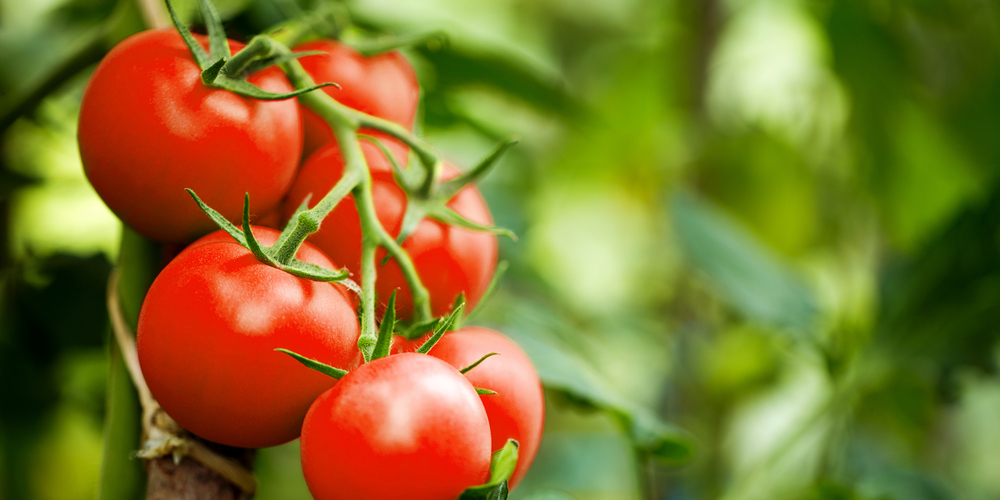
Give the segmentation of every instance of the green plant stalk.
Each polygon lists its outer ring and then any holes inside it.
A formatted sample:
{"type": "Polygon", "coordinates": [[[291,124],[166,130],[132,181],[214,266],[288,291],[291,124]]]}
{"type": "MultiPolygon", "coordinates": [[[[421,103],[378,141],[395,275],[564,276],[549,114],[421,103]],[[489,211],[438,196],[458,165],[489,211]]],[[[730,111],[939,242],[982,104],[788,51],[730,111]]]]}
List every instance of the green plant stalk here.
{"type": "Polygon", "coordinates": [[[110,337],[109,344],[109,374],[107,384],[106,415],[104,424],[102,461],[96,500],[133,500],[140,498],[145,480],[141,462],[132,458],[132,454],[140,447],[140,427],[141,413],[139,400],[116,342],[110,337]]]}
{"type": "MultiPolygon", "coordinates": [[[[139,399],[123,360],[121,351],[113,337],[110,337],[108,390],[102,463],[97,499],[102,500],[133,500],[139,497],[146,479],[140,461],[133,459],[134,451],[140,448],[141,412],[139,399]]],[[[135,331],[142,302],[148,289],[160,268],[161,246],[142,237],[123,224],[118,265],[119,272],[118,297],[125,321],[135,331]]]]}
{"type": "MultiPolygon", "coordinates": [[[[300,103],[310,108],[330,125],[341,149],[345,164],[344,177],[356,183],[351,190],[359,216],[362,232],[362,333],[358,344],[364,355],[366,361],[370,360],[377,338],[374,318],[375,310],[376,253],[378,246],[384,247],[390,256],[396,259],[411,291],[415,322],[422,322],[432,318],[430,307],[429,293],[423,284],[411,258],[384,228],[378,219],[371,188],[372,178],[364,157],[357,134],[362,122],[367,116],[336,101],[324,92],[309,92],[298,97],[300,103]]],[[[297,60],[288,60],[281,65],[292,83],[297,89],[312,87],[315,83],[297,60]]],[[[320,208],[315,215],[326,215],[336,203],[342,183],[338,183],[313,210],[320,208]]],[[[274,46],[268,50],[288,52],[287,48],[269,39],[274,46]]],[[[403,135],[407,135],[412,143],[419,143],[403,129],[403,135]]]]}

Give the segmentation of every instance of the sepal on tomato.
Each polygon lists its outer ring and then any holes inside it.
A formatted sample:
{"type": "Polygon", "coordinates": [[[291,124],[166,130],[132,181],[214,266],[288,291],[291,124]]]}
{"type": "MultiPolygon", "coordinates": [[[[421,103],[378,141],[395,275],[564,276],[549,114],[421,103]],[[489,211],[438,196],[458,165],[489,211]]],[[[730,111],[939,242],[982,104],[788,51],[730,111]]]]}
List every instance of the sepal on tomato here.
{"type": "Polygon", "coordinates": [[[249,193],[245,194],[243,213],[242,229],[237,227],[218,212],[202,201],[193,190],[187,188],[187,191],[205,214],[223,230],[241,245],[251,251],[257,259],[263,263],[282,270],[296,276],[317,281],[345,283],[348,279],[349,272],[343,269],[339,270],[332,270],[294,258],[295,253],[304,240],[304,236],[298,239],[291,235],[286,236],[284,231],[275,245],[269,247],[260,244],[251,230],[249,207],[249,193]],[[294,257],[283,263],[278,257],[285,254],[289,254],[294,257]]]}
{"type": "Polygon", "coordinates": [[[458,500],[506,500],[508,495],[508,483],[517,465],[519,443],[513,439],[508,439],[506,445],[492,455],[490,469],[490,479],[482,485],[468,488],[460,495],[458,500]]]}
{"type": "Polygon", "coordinates": [[[370,140],[380,147],[393,164],[394,179],[407,195],[407,205],[397,240],[400,244],[414,232],[424,218],[428,217],[443,223],[470,230],[505,236],[517,241],[516,235],[510,230],[502,227],[482,225],[469,220],[445,205],[462,189],[481,180],[508,150],[519,142],[516,138],[506,139],[472,168],[447,181],[439,182],[442,165],[439,160],[430,166],[421,160],[425,167],[422,177],[412,169],[400,169],[385,147],[379,143],[377,139],[371,138],[370,140]]]}
{"type": "Polygon", "coordinates": [[[281,352],[289,355],[302,364],[307,367],[314,370],[329,376],[335,379],[339,380],[348,373],[348,371],[334,367],[313,359],[301,355],[292,351],[282,348],[277,348],[273,351],[281,352]]]}
{"type": "Polygon", "coordinates": [[[446,332],[454,330],[454,326],[457,318],[459,318],[464,310],[465,304],[464,302],[454,308],[449,315],[439,320],[437,325],[434,329],[433,333],[415,352],[423,354],[427,354],[446,332]]]}

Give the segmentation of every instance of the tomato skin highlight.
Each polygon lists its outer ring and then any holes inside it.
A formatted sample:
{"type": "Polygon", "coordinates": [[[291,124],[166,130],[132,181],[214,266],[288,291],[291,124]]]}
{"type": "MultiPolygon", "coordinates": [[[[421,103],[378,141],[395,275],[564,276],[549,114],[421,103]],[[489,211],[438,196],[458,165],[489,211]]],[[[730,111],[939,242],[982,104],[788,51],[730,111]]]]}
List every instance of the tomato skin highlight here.
{"type": "MultiPolygon", "coordinates": [[[[497,237],[487,233],[468,230],[425,219],[403,243],[430,294],[432,314],[441,315],[451,310],[455,299],[460,293],[466,293],[466,311],[472,310],[484,294],[495,272],[498,253],[497,237]]],[[[310,236],[309,240],[334,260],[352,271],[355,279],[359,278],[361,259],[361,228],[353,197],[349,196],[342,200],[323,222],[319,231],[310,236]]],[[[335,142],[319,150],[304,163],[284,205],[286,218],[290,216],[306,196],[312,192],[311,207],[343,176],[343,160],[338,146],[335,142]]],[[[363,142],[361,146],[372,174],[372,190],[377,215],[384,228],[394,236],[399,234],[407,202],[405,193],[394,181],[388,161],[375,145],[363,142]]],[[[383,307],[393,290],[398,290],[397,313],[404,319],[412,316],[412,295],[397,262],[392,258],[384,265],[379,265],[386,252],[380,249],[378,257],[376,293],[383,307]]],[[[475,186],[469,185],[448,202],[449,207],[474,222],[492,226],[493,221],[485,201],[475,186]]],[[[458,171],[446,164],[442,178],[447,179],[456,176],[458,171]]]]}
{"type": "Polygon", "coordinates": [[[480,395],[490,422],[493,452],[502,448],[509,438],[515,439],[520,443],[518,464],[509,484],[511,489],[517,486],[530,467],[539,447],[543,432],[545,411],[543,390],[540,379],[531,361],[516,343],[500,333],[486,328],[470,326],[444,335],[428,354],[460,370],[472,364],[488,353],[495,352],[500,355],[488,358],[464,375],[474,386],[497,391],[496,395],[480,395]]]}
{"type": "MultiPolygon", "coordinates": [[[[244,193],[250,193],[251,213],[264,213],[278,205],[293,181],[301,155],[302,127],[298,104],[295,100],[265,101],[243,97],[225,90],[207,87],[200,81],[200,69],[177,32],[173,28],[140,32],[117,44],[99,64],[85,90],[81,105],[78,137],[85,174],[106,204],[127,224],[146,237],[161,242],[187,243],[215,229],[215,225],[205,216],[184,189],[191,188],[208,204],[232,221],[241,218],[244,193]]],[[[274,66],[249,77],[250,82],[272,92],[289,92],[294,90],[281,71],[274,66]]],[[[234,53],[243,45],[230,41],[234,53]]],[[[206,36],[194,35],[206,47],[206,36]]]]}
{"type": "MultiPolygon", "coordinates": [[[[303,67],[313,78],[316,83],[335,82],[342,88],[326,87],[322,90],[342,104],[370,115],[392,121],[411,131],[419,102],[420,90],[416,75],[411,65],[399,51],[392,51],[369,57],[365,57],[346,44],[331,40],[317,40],[293,47],[295,52],[320,51],[325,54],[303,57],[299,59],[303,67]]],[[[336,141],[329,125],[310,109],[302,108],[304,134],[303,158],[306,158],[325,145],[336,141]]],[[[379,132],[363,129],[362,133],[376,136],[391,148],[401,163],[405,164],[408,148],[397,140],[379,132]]]]}
{"type": "MultiPolygon", "coordinates": [[[[227,234],[219,230],[190,245],[168,264],[150,287],[140,312],[137,337],[140,366],[151,391],[166,412],[185,428],[206,439],[231,446],[254,448],[278,445],[298,437],[306,411],[317,396],[337,381],[310,369],[275,348],[285,348],[339,368],[350,369],[362,362],[356,345],[361,329],[345,287],[299,278],[262,263],[227,234]]],[[[296,255],[302,261],[333,268],[333,262],[306,242],[296,255]]],[[[252,230],[263,245],[274,244],[279,232],[256,226],[252,230]]]]}
{"type": "Polygon", "coordinates": [[[465,488],[483,483],[487,479],[490,461],[489,425],[485,411],[472,385],[454,368],[431,356],[410,353],[385,357],[359,367],[346,375],[331,389],[323,393],[310,408],[303,425],[301,441],[301,458],[306,481],[315,500],[359,499],[374,500],[440,500],[457,498],[465,488]]]}

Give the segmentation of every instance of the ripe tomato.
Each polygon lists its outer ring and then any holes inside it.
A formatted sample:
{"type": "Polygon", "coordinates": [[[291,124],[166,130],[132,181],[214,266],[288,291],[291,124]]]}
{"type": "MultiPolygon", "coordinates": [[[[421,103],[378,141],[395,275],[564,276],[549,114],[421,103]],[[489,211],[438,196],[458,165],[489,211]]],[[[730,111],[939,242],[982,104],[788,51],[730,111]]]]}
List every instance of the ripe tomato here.
{"type": "MultiPolygon", "coordinates": [[[[100,196],[121,219],[149,239],[166,242],[188,242],[211,231],[215,227],[183,189],[193,188],[204,201],[231,220],[240,219],[244,193],[250,192],[252,213],[264,213],[279,203],[293,181],[301,153],[302,128],[298,105],[294,100],[264,101],[205,86],[200,79],[200,70],[178,33],[173,28],[141,32],[116,45],[97,67],[85,91],[81,105],[78,137],[85,173],[100,196]]],[[[270,68],[253,75],[248,81],[271,92],[289,92],[293,89],[279,68],[270,68]]],[[[243,46],[231,40],[230,45],[234,52],[243,46]]],[[[207,46],[206,37],[195,35],[200,44],[207,46]]]]}
{"type": "MultiPolygon", "coordinates": [[[[320,51],[326,54],[300,58],[301,64],[317,83],[332,82],[339,84],[341,88],[327,87],[322,90],[341,103],[370,115],[386,119],[412,130],[420,95],[419,85],[413,68],[400,52],[393,51],[370,57],[362,56],[349,46],[333,40],[319,40],[296,46],[293,51],[320,51]]],[[[303,157],[307,157],[325,144],[334,142],[334,137],[328,124],[309,109],[302,108],[305,137],[303,157]]],[[[394,139],[374,131],[362,130],[362,132],[379,137],[404,164],[407,152],[406,146],[394,139]]]]}
{"type": "MultiPolygon", "coordinates": [[[[485,293],[496,267],[498,243],[494,235],[464,229],[425,219],[403,243],[403,247],[410,255],[424,284],[429,289],[432,312],[439,316],[450,310],[456,297],[464,291],[467,301],[467,310],[471,310],[485,293]]],[[[308,239],[337,262],[357,274],[360,269],[361,249],[361,229],[353,198],[349,196],[340,202],[323,222],[320,230],[308,239]]],[[[334,143],[323,148],[305,162],[285,202],[286,218],[290,215],[307,194],[312,193],[311,205],[315,205],[342,176],[343,162],[339,147],[334,143]]],[[[387,161],[375,145],[363,142],[362,147],[373,177],[372,189],[378,218],[389,233],[395,235],[399,234],[407,202],[404,191],[395,183],[387,161]]],[[[412,300],[409,288],[397,263],[391,259],[387,264],[378,266],[377,292],[384,305],[393,290],[398,289],[397,310],[401,318],[408,318],[412,313],[412,300]]],[[[492,219],[485,201],[475,186],[469,186],[459,192],[448,204],[452,209],[478,224],[492,225],[492,219]]],[[[447,166],[444,178],[454,177],[458,171],[447,166]]],[[[380,263],[385,252],[381,249],[377,257],[380,263]]]]}
{"type": "MultiPolygon", "coordinates": [[[[292,358],[273,349],[285,348],[336,367],[350,369],[361,362],[356,344],[361,328],[344,286],[299,278],[262,263],[221,230],[195,242],[170,262],[154,281],[145,298],[138,323],[138,355],[144,378],[163,409],[185,428],[206,439],[233,446],[253,448],[277,445],[297,438],[308,407],[317,396],[335,383],[334,379],[303,366],[292,358]]],[[[301,260],[329,268],[334,264],[318,250],[306,242],[296,256],[301,260]]],[[[263,245],[273,244],[280,233],[274,230],[254,226],[253,231],[263,245]]]]}
{"type": "Polygon", "coordinates": [[[355,499],[378,500],[431,500],[456,499],[465,488],[486,482],[490,463],[489,425],[485,411],[473,386],[454,368],[430,356],[410,353],[381,358],[351,371],[315,401],[306,416],[301,435],[301,454],[304,476],[311,492],[317,500],[355,499]]]}
{"type": "MultiPolygon", "coordinates": [[[[496,395],[481,395],[482,401],[489,419],[492,438],[492,451],[498,451],[510,437],[520,442],[518,464],[509,483],[511,490],[517,485],[530,467],[539,447],[544,425],[544,397],[540,379],[530,359],[515,343],[500,333],[486,328],[469,326],[457,331],[445,334],[428,354],[448,363],[457,369],[462,369],[472,364],[488,353],[495,352],[500,356],[492,356],[465,374],[473,386],[497,391],[496,395]]],[[[395,337],[392,352],[413,352],[423,341],[407,341],[401,337],[395,337]]]]}

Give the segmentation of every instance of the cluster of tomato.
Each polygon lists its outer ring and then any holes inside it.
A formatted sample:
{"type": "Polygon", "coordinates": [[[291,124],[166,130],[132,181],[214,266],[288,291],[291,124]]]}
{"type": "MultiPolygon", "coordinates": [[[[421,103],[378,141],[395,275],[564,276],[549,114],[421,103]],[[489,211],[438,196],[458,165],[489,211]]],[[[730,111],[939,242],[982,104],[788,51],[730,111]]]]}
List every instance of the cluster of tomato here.
{"type": "MultiPolygon", "coordinates": [[[[538,376],[525,354],[507,337],[485,328],[468,327],[444,334],[427,354],[414,352],[424,339],[394,338],[390,355],[366,363],[357,345],[360,334],[356,295],[341,284],[306,279],[267,265],[225,231],[210,232],[215,226],[183,190],[189,187],[227,219],[239,220],[245,192],[251,195],[252,233],[263,246],[277,243],[280,226],[310,194],[316,203],[342,176],[345,163],[328,124],[293,99],[268,101],[249,98],[203,84],[202,69],[181,34],[172,29],[141,32],[120,43],[100,63],[86,89],[80,113],[79,143],[86,174],[107,205],[128,225],[152,240],[187,245],[164,267],[147,293],[139,319],[138,352],[143,375],[162,408],[186,429],[205,439],[233,446],[254,448],[278,445],[301,436],[303,471],[315,498],[450,499],[490,478],[491,455],[513,439],[520,443],[517,464],[508,486],[513,487],[528,470],[541,438],[544,405],[538,376]],[[277,347],[347,372],[339,381],[300,364],[277,347]]],[[[293,49],[322,53],[301,58],[301,64],[317,82],[338,82],[322,90],[346,106],[411,128],[420,92],[412,67],[398,51],[365,58],[344,44],[324,39],[293,49]]],[[[471,307],[481,299],[496,271],[497,237],[425,219],[403,243],[428,291],[434,315],[446,315],[461,295],[471,307]]],[[[296,253],[297,260],[330,269],[347,268],[360,280],[362,231],[354,201],[347,196],[296,253]]],[[[391,235],[399,234],[407,201],[385,154],[408,155],[408,148],[398,139],[363,130],[385,142],[385,150],[363,141],[377,217],[391,235]]],[[[378,256],[376,291],[383,311],[396,291],[394,317],[409,320],[414,312],[409,288],[397,261],[378,256]]],[[[477,224],[492,224],[485,202],[475,186],[467,186],[450,199],[447,206],[477,224]]],[[[279,68],[272,66],[252,74],[247,81],[266,91],[282,93],[294,90],[279,68]]],[[[229,40],[230,51],[237,52],[243,44],[229,40]]],[[[207,37],[193,35],[198,44],[207,46],[207,37]]],[[[444,179],[458,172],[446,167],[444,179]]]]}

